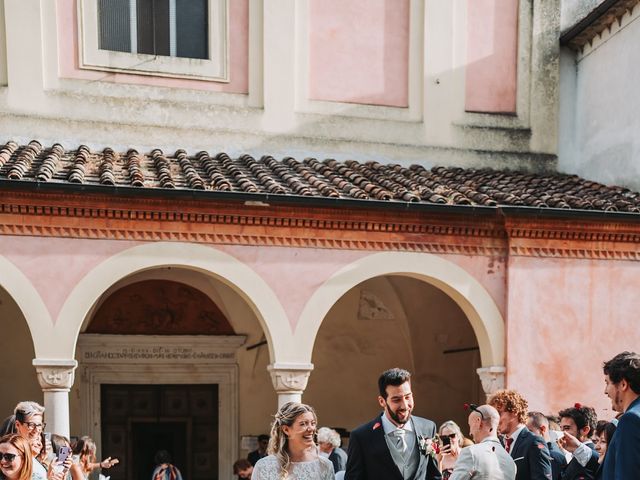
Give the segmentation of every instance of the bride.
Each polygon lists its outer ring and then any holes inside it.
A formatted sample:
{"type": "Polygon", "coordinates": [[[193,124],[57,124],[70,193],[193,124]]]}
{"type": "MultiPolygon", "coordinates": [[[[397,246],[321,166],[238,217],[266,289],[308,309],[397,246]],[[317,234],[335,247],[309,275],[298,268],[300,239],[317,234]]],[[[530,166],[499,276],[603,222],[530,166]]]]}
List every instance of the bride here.
{"type": "Polygon", "coordinates": [[[255,465],[252,476],[252,480],[334,480],[333,466],[331,462],[318,454],[318,449],[314,441],[317,425],[317,418],[314,409],[307,405],[295,402],[288,402],[281,407],[276,414],[272,425],[268,451],[269,455],[259,460],[255,465]]]}

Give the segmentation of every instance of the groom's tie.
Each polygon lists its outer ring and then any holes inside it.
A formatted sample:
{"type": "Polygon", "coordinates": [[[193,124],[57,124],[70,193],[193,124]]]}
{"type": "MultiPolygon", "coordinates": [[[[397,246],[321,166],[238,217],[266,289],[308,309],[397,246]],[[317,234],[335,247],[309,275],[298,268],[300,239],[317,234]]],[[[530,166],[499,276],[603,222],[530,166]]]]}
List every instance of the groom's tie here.
{"type": "Polygon", "coordinates": [[[397,449],[401,454],[404,458],[407,448],[407,444],[405,434],[406,436],[406,431],[403,429],[397,429],[391,432],[394,437],[397,449]]]}

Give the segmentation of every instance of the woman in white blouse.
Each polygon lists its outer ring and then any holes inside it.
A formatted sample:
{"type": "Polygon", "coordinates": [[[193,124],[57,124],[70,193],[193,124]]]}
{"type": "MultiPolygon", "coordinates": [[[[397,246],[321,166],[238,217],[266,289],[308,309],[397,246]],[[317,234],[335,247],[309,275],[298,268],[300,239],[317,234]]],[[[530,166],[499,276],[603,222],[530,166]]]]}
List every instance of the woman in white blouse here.
{"type": "Polygon", "coordinates": [[[254,467],[251,480],[334,480],[333,465],[329,460],[319,455],[317,446],[314,441],[317,425],[317,418],[314,409],[307,405],[295,402],[288,402],[282,406],[276,414],[272,426],[268,451],[269,455],[259,460],[254,467]]]}

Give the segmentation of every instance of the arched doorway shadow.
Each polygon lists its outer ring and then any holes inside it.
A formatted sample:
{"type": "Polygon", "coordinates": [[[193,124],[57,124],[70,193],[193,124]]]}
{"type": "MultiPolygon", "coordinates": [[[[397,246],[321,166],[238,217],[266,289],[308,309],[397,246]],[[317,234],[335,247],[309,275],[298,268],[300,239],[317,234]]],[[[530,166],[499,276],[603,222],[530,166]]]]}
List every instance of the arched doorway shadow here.
{"type": "Polygon", "coordinates": [[[492,297],[478,280],[458,265],[432,254],[399,252],[384,252],[370,255],[345,266],[325,282],[311,297],[306,303],[296,327],[294,337],[302,352],[307,354],[310,362],[317,333],[330,308],[349,290],[368,279],[390,275],[410,277],[430,284],[447,294],[460,308],[464,313],[475,333],[480,351],[482,367],[503,366],[505,361],[505,328],[502,316],[492,297]]]}
{"type": "Polygon", "coordinates": [[[19,401],[28,399],[43,403],[43,394],[32,361],[38,355],[51,355],[50,346],[44,340],[53,328],[49,312],[38,291],[20,269],[4,256],[0,256],[0,320],[2,328],[2,349],[0,353],[0,381],[6,387],[0,403],[1,418],[8,416],[19,401]]]}

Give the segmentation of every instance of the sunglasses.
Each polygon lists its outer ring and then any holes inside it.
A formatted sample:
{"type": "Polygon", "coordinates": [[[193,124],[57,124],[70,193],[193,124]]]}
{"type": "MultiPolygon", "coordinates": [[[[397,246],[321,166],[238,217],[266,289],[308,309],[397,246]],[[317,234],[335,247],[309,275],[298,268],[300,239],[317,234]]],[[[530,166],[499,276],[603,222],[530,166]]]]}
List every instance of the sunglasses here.
{"type": "Polygon", "coordinates": [[[442,438],[446,437],[450,439],[454,439],[458,436],[457,435],[456,433],[451,433],[453,434],[445,435],[440,435],[441,439],[442,438]]]}
{"type": "Polygon", "coordinates": [[[0,461],[2,461],[9,462],[9,463],[13,462],[17,455],[16,454],[8,453],[0,453],[0,461]]]}
{"type": "Polygon", "coordinates": [[[467,404],[464,404],[465,411],[466,410],[470,410],[477,413],[481,416],[482,420],[484,420],[484,416],[482,412],[478,409],[478,405],[471,403],[467,404]]]}

